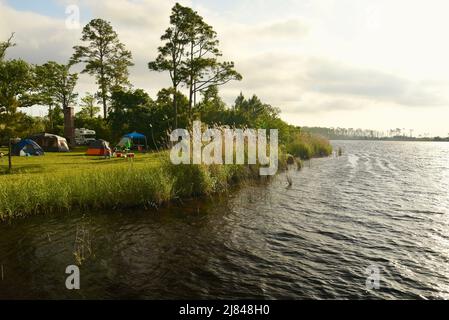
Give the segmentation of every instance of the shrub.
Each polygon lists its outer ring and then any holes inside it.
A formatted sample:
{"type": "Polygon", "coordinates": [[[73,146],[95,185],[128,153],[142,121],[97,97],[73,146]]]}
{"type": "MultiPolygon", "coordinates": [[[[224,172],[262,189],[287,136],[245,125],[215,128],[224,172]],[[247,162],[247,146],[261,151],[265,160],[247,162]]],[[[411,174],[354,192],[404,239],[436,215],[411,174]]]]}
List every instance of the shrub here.
{"type": "Polygon", "coordinates": [[[314,151],[310,145],[303,141],[298,140],[292,143],[288,146],[287,151],[294,156],[304,160],[307,160],[313,157],[314,153],[314,151]]]}
{"type": "Polygon", "coordinates": [[[297,135],[292,142],[287,145],[287,152],[303,160],[307,160],[313,157],[322,157],[329,156],[332,152],[332,147],[327,139],[325,139],[319,136],[312,135],[305,133],[297,135]]]}

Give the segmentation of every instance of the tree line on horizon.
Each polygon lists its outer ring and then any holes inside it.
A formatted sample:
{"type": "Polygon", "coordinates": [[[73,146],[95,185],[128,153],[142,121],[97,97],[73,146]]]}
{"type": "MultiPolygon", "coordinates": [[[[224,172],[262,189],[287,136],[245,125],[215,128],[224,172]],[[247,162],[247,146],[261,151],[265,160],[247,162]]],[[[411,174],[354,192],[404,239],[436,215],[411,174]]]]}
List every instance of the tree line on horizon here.
{"type": "Polygon", "coordinates": [[[14,137],[25,137],[37,132],[45,132],[63,135],[64,110],[79,103],[81,111],[76,114],[75,125],[79,128],[84,127],[97,131],[97,137],[114,142],[127,131],[140,131],[150,138],[150,147],[157,149],[163,146],[167,139],[167,132],[171,129],[188,126],[197,119],[210,125],[226,125],[234,127],[248,127],[272,129],[279,128],[281,142],[288,143],[300,135],[300,128],[288,124],[279,118],[280,110],[263,102],[255,95],[247,99],[241,92],[232,106],[227,106],[219,95],[219,88],[231,81],[239,81],[243,78],[231,61],[222,61],[217,32],[195,11],[178,3],[173,7],[169,20],[169,26],[161,37],[161,44],[154,59],[148,62],[149,71],[166,73],[171,81],[171,88],[161,88],[154,99],[142,89],[134,88],[129,79],[129,67],[133,66],[132,54],[120,40],[111,23],[102,19],[93,19],[82,29],[81,44],[73,47],[74,52],[66,64],[49,61],[41,65],[33,65],[21,59],[6,59],[6,51],[15,45],[13,36],[0,44],[0,144],[14,137]],[[93,77],[98,87],[96,93],[87,93],[82,97],[75,91],[79,74],[71,70],[76,65],[82,65],[82,73],[93,77]],[[21,110],[35,105],[48,106],[48,114],[44,117],[32,117],[21,110]]]}
{"type": "Polygon", "coordinates": [[[386,131],[382,131],[369,129],[340,128],[340,127],[335,128],[319,127],[302,127],[302,131],[305,132],[317,135],[333,140],[431,140],[438,141],[449,140],[449,132],[447,138],[437,137],[430,137],[430,135],[425,135],[413,136],[414,129],[410,129],[400,128],[390,129],[386,131]]]}

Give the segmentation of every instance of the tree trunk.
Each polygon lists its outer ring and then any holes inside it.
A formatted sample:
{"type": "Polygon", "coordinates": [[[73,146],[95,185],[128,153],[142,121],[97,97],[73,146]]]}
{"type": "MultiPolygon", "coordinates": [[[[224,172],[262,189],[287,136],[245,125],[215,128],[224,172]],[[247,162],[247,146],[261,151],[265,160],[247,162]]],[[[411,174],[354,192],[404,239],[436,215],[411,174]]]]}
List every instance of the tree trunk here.
{"type": "Polygon", "coordinates": [[[173,97],[174,120],[174,128],[171,128],[174,130],[178,128],[178,117],[177,98],[177,85],[178,87],[177,80],[177,70],[176,59],[176,55],[173,53],[172,57],[173,61],[173,74],[172,81],[174,90],[173,97]]]}
{"type": "Polygon", "coordinates": [[[12,171],[12,156],[11,151],[12,153],[12,145],[11,138],[9,138],[8,149],[8,169],[9,167],[8,172],[11,173],[12,171]]]}
{"type": "Polygon", "coordinates": [[[195,108],[197,104],[197,84],[195,80],[194,85],[194,98],[193,107],[195,108]]]}
{"type": "Polygon", "coordinates": [[[104,119],[108,118],[107,117],[107,100],[105,95],[103,92],[102,96],[102,100],[104,115],[104,119]]]}
{"type": "Polygon", "coordinates": [[[189,96],[189,108],[188,112],[189,124],[192,124],[192,112],[193,94],[193,89],[194,77],[193,73],[194,73],[193,55],[194,45],[193,41],[191,41],[190,56],[190,67],[189,96]]]}
{"type": "Polygon", "coordinates": [[[105,81],[105,73],[103,63],[103,56],[101,53],[101,57],[100,59],[102,66],[101,65],[100,76],[101,96],[102,100],[104,115],[104,119],[106,120],[108,111],[107,108],[107,91],[105,81]]]}
{"type": "Polygon", "coordinates": [[[192,122],[192,114],[193,96],[193,77],[191,77],[191,79],[189,89],[189,115],[188,113],[189,120],[189,124],[193,123],[192,122]]]}
{"type": "Polygon", "coordinates": [[[173,130],[178,128],[178,116],[177,99],[177,87],[175,87],[174,90],[173,102],[174,114],[174,126],[173,130]]]}

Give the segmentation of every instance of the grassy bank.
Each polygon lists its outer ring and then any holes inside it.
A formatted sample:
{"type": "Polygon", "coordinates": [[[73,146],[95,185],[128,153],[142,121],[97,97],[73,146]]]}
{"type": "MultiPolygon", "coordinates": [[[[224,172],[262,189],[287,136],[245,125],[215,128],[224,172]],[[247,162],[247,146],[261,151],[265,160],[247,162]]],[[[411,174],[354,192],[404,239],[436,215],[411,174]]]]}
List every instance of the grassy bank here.
{"type": "Polygon", "coordinates": [[[202,165],[174,166],[169,162],[167,153],[141,155],[133,162],[121,159],[103,160],[86,159],[81,154],[53,155],[37,158],[14,158],[19,173],[0,176],[0,220],[11,218],[53,212],[69,211],[76,208],[81,209],[107,209],[135,207],[154,207],[173,199],[207,195],[228,190],[233,185],[240,183],[244,180],[255,178],[258,174],[257,168],[233,165],[227,166],[206,166],[202,165]],[[28,164],[40,160],[40,166],[35,167],[28,164]],[[71,163],[65,163],[64,159],[72,155],[71,163]]]}
{"type": "MultiPolygon", "coordinates": [[[[13,157],[13,174],[5,174],[7,170],[7,157],[0,159],[0,220],[37,214],[68,211],[75,209],[109,209],[139,207],[156,207],[171,200],[184,198],[205,196],[225,192],[233,186],[241,184],[242,182],[259,178],[258,166],[220,165],[188,165],[174,166],[169,160],[168,152],[148,154],[139,154],[134,161],[119,159],[106,159],[85,156],[82,149],[66,154],[47,154],[43,157],[13,157]]],[[[318,138],[309,137],[310,139],[298,142],[298,147],[294,144],[289,153],[304,159],[315,156],[323,156],[332,152],[329,143],[318,138]]],[[[281,151],[279,155],[279,169],[286,168],[287,154],[281,151]]]]}

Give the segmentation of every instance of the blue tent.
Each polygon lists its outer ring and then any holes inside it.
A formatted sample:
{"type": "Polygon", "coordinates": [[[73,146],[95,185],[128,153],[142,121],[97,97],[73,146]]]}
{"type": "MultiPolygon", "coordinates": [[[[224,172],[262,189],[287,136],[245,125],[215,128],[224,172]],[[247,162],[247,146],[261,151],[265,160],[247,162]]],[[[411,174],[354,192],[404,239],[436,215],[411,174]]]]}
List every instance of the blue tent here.
{"type": "Polygon", "coordinates": [[[140,151],[148,149],[147,138],[145,135],[135,132],[131,133],[130,133],[123,136],[117,147],[118,149],[122,149],[129,145],[131,150],[138,150],[140,151]]]}
{"type": "Polygon", "coordinates": [[[132,132],[134,133],[131,133],[124,135],[124,137],[138,140],[138,139],[145,140],[146,140],[146,136],[142,134],[136,132],[132,132]]]}
{"type": "Polygon", "coordinates": [[[30,139],[24,139],[19,142],[13,146],[11,154],[14,156],[39,156],[44,155],[44,152],[42,148],[34,141],[30,139]]]}

